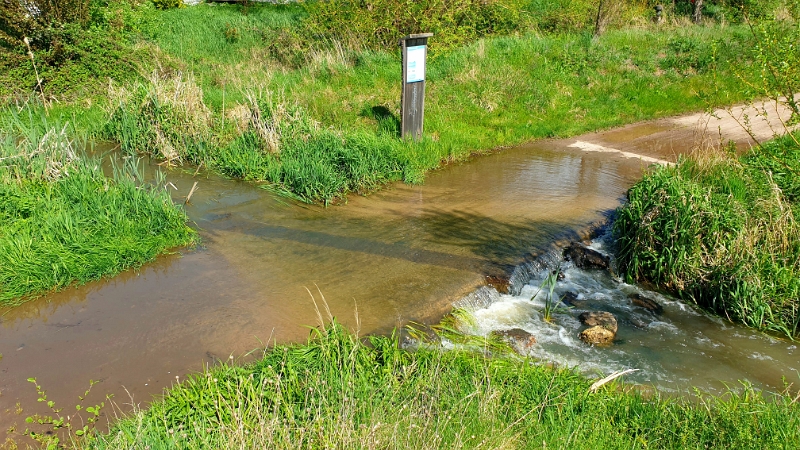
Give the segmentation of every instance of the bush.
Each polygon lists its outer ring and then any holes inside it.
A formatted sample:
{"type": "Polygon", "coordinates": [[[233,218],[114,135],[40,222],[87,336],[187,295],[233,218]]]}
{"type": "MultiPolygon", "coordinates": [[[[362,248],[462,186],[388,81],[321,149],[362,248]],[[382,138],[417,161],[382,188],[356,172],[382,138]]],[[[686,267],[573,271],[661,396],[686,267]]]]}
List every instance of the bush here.
{"type": "Polygon", "coordinates": [[[796,221],[800,206],[797,202],[800,191],[800,149],[793,139],[786,137],[757,148],[739,159],[732,155],[699,156],[682,160],[674,167],[659,168],[639,182],[629,191],[627,204],[620,209],[614,229],[619,241],[618,262],[620,271],[629,280],[647,280],[724,316],[752,327],[780,332],[790,336],[800,336],[800,226],[796,221]]]}
{"type": "Polygon", "coordinates": [[[397,47],[399,38],[407,34],[427,32],[435,33],[436,38],[431,44],[432,49],[450,48],[485,35],[510,33],[528,26],[528,17],[524,9],[526,2],[521,0],[424,0],[409,2],[398,0],[345,0],[341,1],[318,1],[307,4],[308,17],[306,23],[309,33],[318,39],[340,41],[354,48],[364,47],[378,50],[393,49],[397,47]]]}
{"type": "Polygon", "coordinates": [[[35,90],[42,90],[49,96],[58,96],[83,89],[91,89],[97,85],[107,83],[108,78],[127,79],[135,74],[134,65],[142,52],[131,50],[117,31],[123,28],[121,11],[130,11],[133,6],[126,0],[78,0],[54,1],[34,0],[26,3],[31,10],[40,11],[33,15],[19,1],[5,0],[0,3],[0,98],[25,97],[35,90]],[[23,42],[27,37],[30,48],[23,42]]]}
{"type": "Polygon", "coordinates": [[[152,0],[153,4],[157,9],[164,10],[177,8],[181,8],[185,6],[182,0],[152,0]]]}

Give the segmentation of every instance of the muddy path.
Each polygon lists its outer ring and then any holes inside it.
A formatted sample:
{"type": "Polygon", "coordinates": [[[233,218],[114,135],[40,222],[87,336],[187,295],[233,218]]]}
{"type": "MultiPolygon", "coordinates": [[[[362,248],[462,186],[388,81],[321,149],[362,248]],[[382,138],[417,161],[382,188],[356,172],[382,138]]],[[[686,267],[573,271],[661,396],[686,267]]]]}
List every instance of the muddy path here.
{"type": "MultiPolygon", "coordinates": [[[[247,359],[246,353],[275,341],[302,341],[309,335],[307,326],[317,324],[317,313],[308,291],[323,295],[334,317],[362,333],[383,332],[412,320],[436,321],[459,299],[488,282],[508,275],[517,264],[549,248],[553,241],[578,237],[619,205],[626,191],[652,162],[673,161],[699,142],[698,125],[747,147],[751,138],[734,127],[736,122],[721,113],[704,124],[701,115],[665,119],[562,140],[541,141],[484,156],[431,173],[422,186],[396,184],[367,197],[351,196],[346,204],[327,208],[299,204],[256,186],[201,173],[170,171],[165,174],[175,200],[182,202],[195,182],[199,185],[186,210],[203,237],[202,247],[163,257],[137,271],[56,293],[0,314],[0,426],[4,430],[36,410],[36,392],[27,379],[34,376],[58,405],[72,408],[91,380],[100,380],[89,401],[111,394],[124,411],[132,403],[145,403],[176,380],[220,361],[247,359]],[[26,409],[22,415],[14,413],[18,401],[26,409]]],[[[773,132],[764,124],[756,135],[767,139],[773,132]]],[[[144,169],[148,177],[161,168],[150,164],[144,169]]]]}

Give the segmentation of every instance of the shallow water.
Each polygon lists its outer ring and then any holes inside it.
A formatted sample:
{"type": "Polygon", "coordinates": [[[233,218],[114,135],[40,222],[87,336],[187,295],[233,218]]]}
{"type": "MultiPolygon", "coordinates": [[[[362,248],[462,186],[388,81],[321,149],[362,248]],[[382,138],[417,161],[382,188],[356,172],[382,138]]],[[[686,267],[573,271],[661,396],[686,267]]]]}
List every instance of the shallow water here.
{"type": "MultiPolygon", "coordinates": [[[[321,293],[337,319],[362,333],[383,332],[410,321],[436,321],[466,295],[490,292],[488,282],[502,285],[507,278],[512,291],[523,296],[499,296],[491,308],[507,310],[508,320],[519,320],[519,311],[531,311],[524,288],[532,277],[529,262],[551,249],[554,242],[585,237],[587,230],[618,206],[627,188],[642,176],[645,162],[615,153],[585,152],[571,146],[575,140],[540,142],[476,158],[468,163],[451,165],[430,174],[422,186],[395,184],[368,197],[351,196],[347,204],[327,208],[300,204],[251,184],[224,179],[201,172],[162,169],[144,161],[144,178],[153,180],[157,171],[165,172],[163,183],[177,202],[183,202],[196,181],[198,188],[185,208],[204,241],[200,248],[162,257],[136,271],[52,294],[0,314],[0,429],[25,418],[12,412],[17,401],[26,408],[25,415],[36,410],[36,392],[26,379],[34,376],[58,405],[72,407],[91,379],[100,380],[89,400],[101,400],[108,392],[125,411],[128,403],[145,403],[176,380],[209,364],[239,358],[274,341],[303,341],[318,318],[309,291],[321,302],[321,293]]],[[[775,378],[796,376],[793,349],[772,353],[763,349],[785,345],[703,317],[689,321],[673,316],[680,304],[665,302],[666,316],[646,332],[623,327],[619,336],[625,343],[604,352],[574,343],[575,324],[563,317],[559,329],[541,329],[541,356],[563,364],[580,363],[604,371],[636,365],[644,368],[636,380],[646,382],[675,379],[663,385],[674,390],[708,379],[734,379],[747,372],[738,362],[730,363],[731,376],[723,378],[704,369],[705,359],[696,358],[694,370],[675,371],[670,362],[684,347],[687,361],[699,349],[718,359],[740,360],[732,351],[740,347],[764,374],[763,386],[777,386],[775,378]],[[659,339],[672,335],[668,352],[659,339]]],[[[629,154],[636,141],[648,157],[671,160],[691,146],[684,129],[669,140],[671,125],[645,124],[580,138],[607,146],[618,142],[629,154]]],[[[568,270],[568,279],[584,276],[568,270]]]]}
{"type": "MultiPolygon", "coordinates": [[[[211,363],[240,355],[273,341],[302,341],[318,318],[307,288],[321,301],[320,291],[336,318],[363,333],[386,331],[410,320],[436,320],[448,311],[454,301],[487,282],[485,277],[506,278],[515,266],[549,248],[554,240],[575,238],[617,206],[627,187],[640,175],[644,164],[634,160],[618,161],[575,151],[560,151],[528,146],[488,155],[432,173],[421,187],[397,184],[368,197],[351,196],[347,204],[327,208],[299,204],[254,185],[186,171],[166,171],[164,182],[176,201],[182,202],[196,181],[198,188],[185,208],[202,235],[203,247],[161,258],[137,271],[56,293],[0,314],[0,387],[3,410],[18,402],[35,406],[35,390],[25,379],[34,376],[58,403],[70,405],[92,380],[103,380],[93,390],[114,393],[120,401],[145,402],[176,379],[211,363]]],[[[159,167],[147,164],[142,175],[152,180],[159,167]]]]}

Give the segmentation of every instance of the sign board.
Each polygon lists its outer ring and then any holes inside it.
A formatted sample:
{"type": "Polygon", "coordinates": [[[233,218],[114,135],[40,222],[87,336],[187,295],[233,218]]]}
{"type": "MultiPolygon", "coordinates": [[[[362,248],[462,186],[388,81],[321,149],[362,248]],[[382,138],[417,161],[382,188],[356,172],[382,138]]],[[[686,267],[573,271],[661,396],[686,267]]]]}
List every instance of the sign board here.
{"type": "Polygon", "coordinates": [[[406,60],[406,83],[411,83],[423,81],[425,80],[426,57],[427,49],[426,45],[417,45],[419,46],[408,47],[406,50],[407,59],[406,60]]]}
{"type": "Polygon", "coordinates": [[[413,34],[405,37],[400,40],[402,55],[402,75],[401,112],[401,137],[404,139],[409,137],[415,140],[420,140],[422,136],[424,117],[425,78],[427,49],[427,39],[433,35],[429,33],[413,34]]]}

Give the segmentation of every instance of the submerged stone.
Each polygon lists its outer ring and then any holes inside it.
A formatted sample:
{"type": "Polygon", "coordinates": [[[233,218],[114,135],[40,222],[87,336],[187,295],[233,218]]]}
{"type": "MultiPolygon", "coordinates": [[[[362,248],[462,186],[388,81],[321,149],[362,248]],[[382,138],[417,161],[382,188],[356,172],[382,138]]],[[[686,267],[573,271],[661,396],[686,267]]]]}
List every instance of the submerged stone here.
{"type": "Polygon", "coordinates": [[[585,312],[579,315],[579,319],[583,324],[591,327],[600,326],[605,328],[615,334],[618,329],[618,325],[616,317],[611,313],[603,311],[588,311],[590,312],[585,312]]]}
{"type": "Polygon", "coordinates": [[[582,331],[579,336],[581,340],[588,344],[595,345],[608,345],[612,344],[615,336],[615,333],[604,327],[597,325],[598,326],[593,326],[582,331]]]}
{"type": "Polygon", "coordinates": [[[487,275],[486,278],[486,284],[492,287],[500,293],[503,294],[508,294],[510,286],[510,279],[506,276],[487,275]]]}
{"type": "Polygon", "coordinates": [[[578,300],[578,294],[572,291],[568,291],[563,294],[561,298],[561,302],[568,306],[576,306],[582,303],[582,301],[578,300]]]}
{"type": "Polygon", "coordinates": [[[659,303],[652,299],[641,295],[637,293],[628,295],[634,305],[642,307],[654,313],[659,315],[663,313],[663,307],[659,303]]]}
{"type": "Polygon", "coordinates": [[[566,259],[573,262],[576,267],[586,270],[595,269],[601,269],[605,270],[609,268],[610,259],[606,256],[597,251],[577,242],[573,242],[570,246],[565,249],[563,254],[566,259]]]}
{"type": "Polygon", "coordinates": [[[519,353],[524,355],[529,353],[530,350],[537,342],[536,338],[531,333],[519,328],[514,328],[514,329],[498,331],[494,333],[501,337],[507,342],[519,353]]]}

